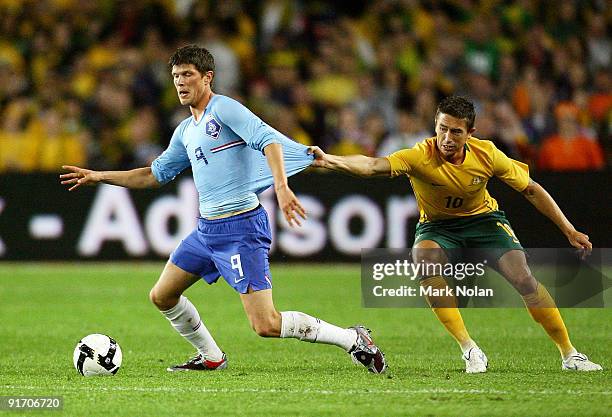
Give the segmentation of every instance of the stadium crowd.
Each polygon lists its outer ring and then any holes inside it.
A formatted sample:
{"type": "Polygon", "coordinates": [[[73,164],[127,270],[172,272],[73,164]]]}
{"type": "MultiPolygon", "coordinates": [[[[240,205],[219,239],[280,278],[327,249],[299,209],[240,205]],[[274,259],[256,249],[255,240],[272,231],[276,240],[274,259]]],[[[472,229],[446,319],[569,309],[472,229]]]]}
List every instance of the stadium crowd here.
{"type": "Polygon", "coordinates": [[[385,155],[431,136],[437,100],[451,93],[467,95],[477,103],[476,137],[493,140],[507,155],[527,161],[533,170],[603,170],[611,159],[612,96],[611,89],[612,60],[611,11],[606,0],[545,1],[395,0],[337,2],[284,0],[245,1],[149,0],[0,0],[0,172],[58,171],[62,164],[86,165],[95,169],[125,169],[149,164],[166,146],[175,126],[190,112],[180,107],[166,63],[176,46],[195,42],[209,49],[216,59],[215,92],[238,98],[277,130],[304,144],[316,144],[335,154],[385,155]]]}

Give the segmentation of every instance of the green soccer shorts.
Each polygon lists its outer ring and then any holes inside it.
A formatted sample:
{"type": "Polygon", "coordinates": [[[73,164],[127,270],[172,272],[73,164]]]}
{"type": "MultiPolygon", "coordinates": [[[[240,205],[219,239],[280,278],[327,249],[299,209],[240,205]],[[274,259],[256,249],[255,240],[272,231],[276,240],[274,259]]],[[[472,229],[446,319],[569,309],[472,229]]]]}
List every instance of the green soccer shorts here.
{"type": "Polygon", "coordinates": [[[417,223],[414,244],[424,240],[433,240],[444,249],[457,249],[462,248],[483,250],[491,260],[497,261],[503,254],[511,250],[525,250],[514,233],[503,211],[495,211],[493,212],[458,218],[421,223],[417,223]]]}

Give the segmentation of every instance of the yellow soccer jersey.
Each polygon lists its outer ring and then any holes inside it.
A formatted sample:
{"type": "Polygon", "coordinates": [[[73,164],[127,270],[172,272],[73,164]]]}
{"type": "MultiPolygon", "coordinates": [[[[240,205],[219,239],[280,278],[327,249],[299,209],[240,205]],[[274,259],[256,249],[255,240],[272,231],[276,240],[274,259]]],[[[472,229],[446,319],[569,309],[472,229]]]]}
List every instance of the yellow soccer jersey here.
{"type": "Polygon", "coordinates": [[[391,176],[408,175],[420,209],[420,222],[425,222],[476,215],[498,210],[498,205],[495,199],[491,197],[486,188],[489,179],[496,176],[517,191],[523,191],[529,184],[529,170],[526,164],[512,159],[496,148],[492,142],[471,137],[466,141],[466,155],[462,164],[455,165],[443,159],[436,148],[436,138],[432,137],[417,144],[412,148],[401,150],[386,157],[391,162],[391,176]]]}

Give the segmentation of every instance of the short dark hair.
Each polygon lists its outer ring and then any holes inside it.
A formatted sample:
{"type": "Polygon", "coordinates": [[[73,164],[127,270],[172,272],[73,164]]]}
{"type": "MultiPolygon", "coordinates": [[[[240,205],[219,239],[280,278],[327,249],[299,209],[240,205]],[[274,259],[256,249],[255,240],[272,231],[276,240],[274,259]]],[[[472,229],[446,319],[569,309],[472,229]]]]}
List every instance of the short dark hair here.
{"type": "Polygon", "coordinates": [[[475,119],[475,111],[473,103],[467,98],[463,96],[448,96],[439,103],[436,113],[436,120],[439,114],[443,113],[459,119],[465,119],[467,123],[467,129],[469,130],[474,127],[475,119]]]}
{"type": "Polygon", "coordinates": [[[172,67],[176,65],[189,64],[193,64],[200,73],[204,74],[209,71],[215,71],[215,66],[214,59],[211,53],[206,49],[194,44],[179,47],[170,58],[168,64],[169,69],[172,70],[172,67]]]}

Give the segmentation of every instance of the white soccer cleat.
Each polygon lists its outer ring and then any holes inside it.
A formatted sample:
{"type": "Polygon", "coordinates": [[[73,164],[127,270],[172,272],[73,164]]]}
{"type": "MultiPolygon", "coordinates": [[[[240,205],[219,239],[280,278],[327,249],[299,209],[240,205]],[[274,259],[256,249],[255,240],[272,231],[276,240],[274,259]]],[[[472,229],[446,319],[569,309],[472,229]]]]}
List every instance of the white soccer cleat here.
{"type": "Polygon", "coordinates": [[[462,356],[466,364],[466,373],[483,373],[487,371],[488,364],[488,360],[486,356],[482,350],[477,347],[470,348],[466,353],[465,352],[462,356]]]}
{"type": "Polygon", "coordinates": [[[581,353],[575,353],[566,359],[562,360],[562,370],[577,371],[599,371],[603,370],[602,366],[593,362],[589,360],[587,356],[581,353]]]}

